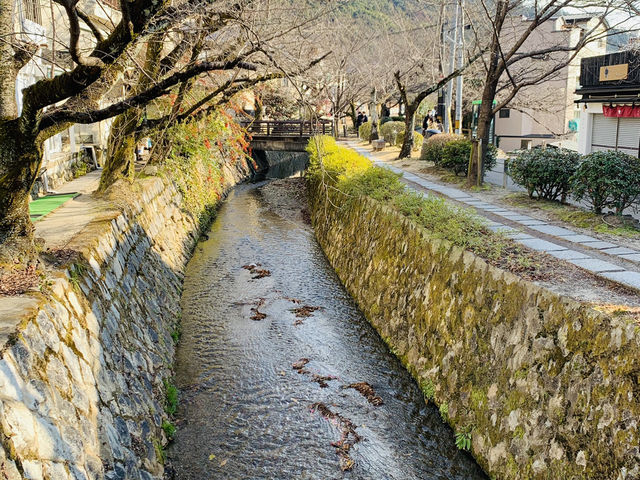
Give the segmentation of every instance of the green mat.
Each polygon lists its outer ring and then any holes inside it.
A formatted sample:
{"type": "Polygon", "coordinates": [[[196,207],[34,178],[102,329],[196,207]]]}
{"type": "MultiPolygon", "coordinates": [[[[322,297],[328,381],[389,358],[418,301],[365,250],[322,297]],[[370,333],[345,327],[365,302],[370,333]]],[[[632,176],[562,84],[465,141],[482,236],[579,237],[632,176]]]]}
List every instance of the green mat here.
{"type": "Polygon", "coordinates": [[[70,193],[68,194],[50,195],[36,199],[29,204],[30,215],[31,221],[37,221],[41,219],[46,215],[63,205],[63,204],[79,195],[78,193],[70,193]]]}

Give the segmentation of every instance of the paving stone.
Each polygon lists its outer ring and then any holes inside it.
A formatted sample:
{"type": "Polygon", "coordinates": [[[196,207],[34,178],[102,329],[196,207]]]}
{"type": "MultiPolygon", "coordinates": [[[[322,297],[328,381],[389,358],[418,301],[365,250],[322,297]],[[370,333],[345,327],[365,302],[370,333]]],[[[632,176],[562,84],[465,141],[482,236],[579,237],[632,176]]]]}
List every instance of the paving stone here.
{"type": "Polygon", "coordinates": [[[625,269],[609,262],[604,261],[599,259],[591,258],[583,259],[570,260],[571,263],[585,269],[596,273],[605,272],[620,271],[624,271],[625,269]]]}
{"type": "Polygon", "coordinates": [[[561,237],[565,240],[576,243],[593,242],[598,241],[596,238],[585,235],[579,234],[575,234],[575,231],[574,234],[570,235],[562,235],[561,237]]]}
{"type": "Polygon", "coordinates": [[[560,227],[552,225],[534,225],[530,228],[543,233],[555,236],[572,235],[576,233],[565,228],[560,227]]]}
{"type": "Polygon", "coordinates": [[[548,224],[546,222],[534,219],[533,219],[531,220],[518,221],[518,223],[520,223],[525,226],[544,225],[548,224]]]}
{"type": "Polygon", "coordinates": [[[603,250],[603,253],[607,253],[608,254],[622,256],[620,255],[640,254],[638,251],[624,247],[619,246],[617,247],[603,250]]]}
{"type": "Polygon", "coordinates": [[[559,259],[568,260],[586,259],[591,258],[587,255],[581,252],[573,250],[563,250],[561,251],[555,251],[549,252],[549,254],[559,259]]]}
{"type": "Polygon", "coordinates": [[[523,239],[518,241],[528,247],[534,250],[551,252],[552,251],[567,250],[567,248],[553,243],[548,241],[537,238],[533,238],[529,239],[523,239]]]}
{"type": "Polygon", "coordinates": [[[609,242],[599,241],[595,241],[597,242],[579,242],[583,245],[588,247],[602,250],[616,247],[617,245],[614,244],[609,242]]]}
{"type": "Polygon", "coordinates": [[[511,213],[503,215],[504,217],[517,222],[521,222],[526,221],[535,220],[534,218],[514,212],[511,213]]]}
{"type": "Polygon", "coordinates": [[[624,259],[636,262],[640,262],[640,254],[632,254],[628,255],[625,254],[621,255],[619,256],[624,259]]]}
{"type": "Polygon", "coordinates": [[[492,213],[497,215],[504,216],[511,213],[507,210],[493,210],[492,213]]]}
{"type": "Polygon", "coordinates": [[[624,271],[620,272],[606,272],[601,275],[610,279],[627,285],[640,290],[640,273],[628,271],[624,271]]]}
{"type": "Polygon", "coordinates": [[[502,224],[499,223],[489,224],[488,228],[493,231],[496,232],[498,231],[506,233],[509,232],[518,232],[517,230],[512,227],[502,224]]]}
{"type": "Polygon", "coordinates": [[[522,233],[524,232],[515,233],[519,231],[515,230],[513,235],[509,235],[512,239],[517,240],[533,239],[534,237],[527,233],[522,233]]]}

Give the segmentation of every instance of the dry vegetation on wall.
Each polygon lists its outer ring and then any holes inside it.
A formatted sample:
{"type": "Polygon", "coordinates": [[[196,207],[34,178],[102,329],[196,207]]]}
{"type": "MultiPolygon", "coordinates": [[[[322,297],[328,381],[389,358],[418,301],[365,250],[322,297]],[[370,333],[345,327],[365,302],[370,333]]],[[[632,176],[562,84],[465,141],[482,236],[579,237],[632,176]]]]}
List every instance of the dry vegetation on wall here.
{"type": "Polygon", "coordinates": [[[369,160],[349,149],[338,145],[331,137],[316,137],[310,141],[308,148],[310,155],[310,166],[308,174],[313,183],[321,186],[332,192],[339,192],[334,201],[346,204],[362,196],[366,196],[387,205],[427,230],[433,238],[446,240],[476,254],[494,265],[531,280],[544,280],[548,278],[555,266],[554,261],[545,255],[528,249],[518,244],[504,235],[490,230],[485,221],[469,209],[454,206],[442,199],[431,196],[423,196],[406,188],[397,175],[384,168],[374,167],[369,160]]]}

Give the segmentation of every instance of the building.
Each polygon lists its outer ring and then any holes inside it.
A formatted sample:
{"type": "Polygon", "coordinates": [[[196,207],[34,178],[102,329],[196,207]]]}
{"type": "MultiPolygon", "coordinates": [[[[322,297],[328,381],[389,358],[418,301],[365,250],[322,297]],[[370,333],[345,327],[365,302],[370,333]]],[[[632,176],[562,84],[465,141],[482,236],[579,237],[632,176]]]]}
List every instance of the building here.
{"type": "Polygon", "coordinates": [[[640,157],[640,53],[631,50],[617,53],[582,59],[579,88],[575,92],[581,96],[576,103],[581,112],[581,122],[579,126],[579,153],[586,154],[595,151],[614,150],[640,157]]]}
{"type": "MultiPolygon", "coordinates": [[[[55,3],[38,0],[16,0],[14,6],[15,12],[14,29],[17,39],[23,42],[39,45],[39,49],[31,60],[19,72],[16,81],[16,100],[19,114],[22,108],[22,90],[40,80],[53,77],[74,66],[66,46],[69,44],[69,21],[63,7],[55,3]]],[[[34,194],[44,193],[48,189],[54,189],[72,177],[73,167],[82,155],[99,155],[106,145],[111,119],[103,122],[90,125],[75,125],[44,141],[42,173],[34,189],[34,194]]],[[[81,9],[104,36],[108,35],[113,27],[120,21],[119,5],[117,0],[80,0],[81,9]]],[[[80,45],[83,52],[90,52],[95,44],[95,39],[88,26],[81,21],[80,45]]],[[[110,99],[122,97],[123,92],[121,84],[118,91],[109,93],[110,99]]]]}
{"type": "MultiPolygon", "coordinates": [[[[508,108],[501,109],[495,116],[495,132],[497,145],[504,151],[531,148],[538,145],[550,144],[577,149],[577,132],[580,121],[580,110],[574,102],[577,98],[574,93],[579,84],[581,58],[607,53],[606,36],[597,41],[589,43],[578,53],[576,57],[542,83],[521,89],[508,108]]],[[[605,25],[598,25],[601,20],[593,15],[561,15],[546,22],[536,29],[528,39],[523,50],[531,49],[540,50],[546,47],[558,46],[569,49],[578,43],[585,31],[593,29],[605,29],[605,25]]],[[[519,68],[535,68],[534,62],[547,61],[563,62],[562,55],[568,60],[573,51],[548,53],[548,58],[538,58],[521,61],[524,65],[519,68]]],[[[517,32],[526,27],[530,20],[523,18],[513,23],[513,27],[517,32]]]]}

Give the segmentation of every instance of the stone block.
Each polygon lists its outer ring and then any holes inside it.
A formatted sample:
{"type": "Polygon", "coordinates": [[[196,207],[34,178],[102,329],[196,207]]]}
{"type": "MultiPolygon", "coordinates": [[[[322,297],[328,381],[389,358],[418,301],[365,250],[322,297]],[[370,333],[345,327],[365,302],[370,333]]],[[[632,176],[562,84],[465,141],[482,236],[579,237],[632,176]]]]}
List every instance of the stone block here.
{"type": "Polygon", "coordinates": [[[27,480],[44,480],[42,463],[40,461],[32,460],[23,460],[22,464],[24,479],[27,480]]]}
{"type": "Polygon", "coordinates": [[[12,401],[8,401],[3,403],[2,409],[0,412],[0,423],[4,432],[9,438],[9,442],[13,450],[21,457],[35,457],[37,454],[37,440],[34,419],[34,415],[23,403],[12,401]]]}
{"type": "Polygon", "coordinates": [[[565,246],[558,245],[548,241],[536,238],[529,239],[524,239],[518,240],[518,242],[534,250],[550,252],[554,251],[567,250],[565,246]]]}
{"type": "Polygon", "coordinates": [[[570,262],[577,266],[595,273],[605,272],[622,271],[624,270],[624,268],[606,261],[601,260],[593,258],[587,258],[585,259],[579,259],[569,260],[570,262]]]}
{"type": "Polygon", "coordinates": [[[610,279],[624,284],[636,289],[640,289],[640,273],[629,271],[620,271],[618,272],[609,272],[603,273],[603,277],[604,276],[610,279]]]}
{"type": "Polygon", "coordinates": [[[577,234],[574,231],[564,228],[552,225],[533,225],[529,227],[534,230],[538,231],[542,233],[554,236],[563,236],[573,235],[577,234]]]}

